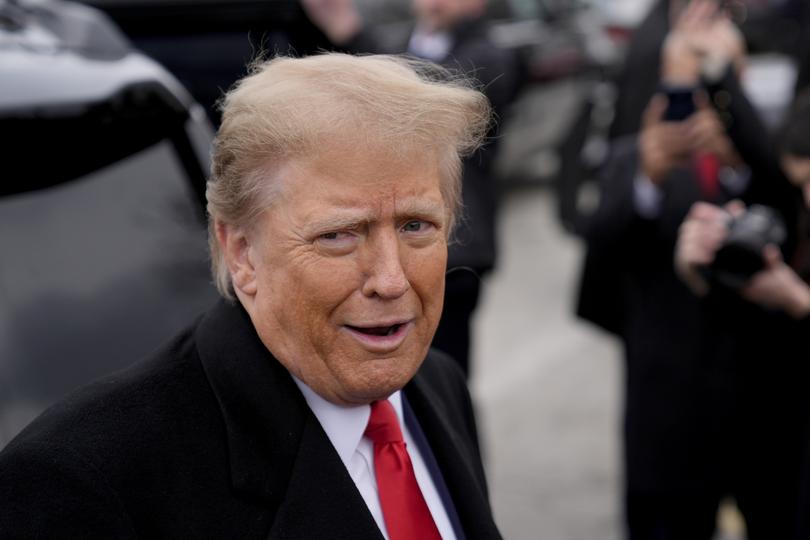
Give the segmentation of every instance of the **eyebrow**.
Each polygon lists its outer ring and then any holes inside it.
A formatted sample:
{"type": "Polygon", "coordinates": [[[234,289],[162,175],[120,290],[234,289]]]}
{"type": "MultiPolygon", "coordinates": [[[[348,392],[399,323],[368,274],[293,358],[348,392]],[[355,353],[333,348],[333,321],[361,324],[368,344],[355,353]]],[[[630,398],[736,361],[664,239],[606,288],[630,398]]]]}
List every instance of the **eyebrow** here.
{"type": "Polygon", "coordinates": [[[445,205],[432,200],[427,200],[423,198],[409,198],[397,203],[396,216],[418,216],[441,217],[447,211],[445,205]]]}
{"type": "MultiPolygon", "coordinates": [[[[377,218],[375,214],[363,209],[349,208],[338,208],[331,211],[329,215],[317,214],[306,217],[306,231],[311,234],[333,230],[349,230],[357,228],[361,225],[374,222],[377,218]]],[[[437,219],[443,218],[447,208],[442,204],[434,201],[412,198],[397,203],[395,218],[399,219],[411,217],[437,219]]]]}
{"type": "Polygon", "coordinates": [[[331,215],[325,216],[321,214],[316,215],[307,219],[305,223],[305,228],[307,232],[311,234],[334,230],[349,230],[354,229],[364,223],[370,222],[372,218],[364,211],[355,211],[347,209],[333,211],[331,215]]]}

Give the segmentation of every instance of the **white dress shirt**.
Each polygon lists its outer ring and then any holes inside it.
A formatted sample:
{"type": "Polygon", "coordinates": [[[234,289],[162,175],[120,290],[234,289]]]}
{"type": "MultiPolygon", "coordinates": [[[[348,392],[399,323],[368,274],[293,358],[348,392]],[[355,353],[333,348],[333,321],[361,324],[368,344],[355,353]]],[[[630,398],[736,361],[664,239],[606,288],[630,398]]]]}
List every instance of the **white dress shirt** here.
{"type": "MultiPolygon", "coordinates": [[[[295,381],[345,466],[384,537],[388,540],[389,536],[384,521],[375,477],[373,443],[364,434],[370,414],[370,405],[346,407],[334,404],[321,397],[299,379],[293,377],[295,381]]],[[[388,398],[396,412],[411,461],[413,465],[415,476],[434,521],[443,540],[456,540],[451,523],[435,485],[418,448],[405,424],[403,415],[401,394],[398,390],[388,398]]]]}

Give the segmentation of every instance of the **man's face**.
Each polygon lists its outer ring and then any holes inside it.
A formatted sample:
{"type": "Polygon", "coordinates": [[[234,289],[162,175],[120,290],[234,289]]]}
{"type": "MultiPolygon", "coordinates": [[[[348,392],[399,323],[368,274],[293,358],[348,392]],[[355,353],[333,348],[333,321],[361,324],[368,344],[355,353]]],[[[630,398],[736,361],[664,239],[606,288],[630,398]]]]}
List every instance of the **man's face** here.
{"type": "Polygon", "coordinates": [[[444,31],[451,28],[462,19],[478,15],[483,9],[483,0],[413,0],[413,9],[420,25],[430,31],[444,31]]]}
{"type": "Polygon", "coordinates": [[[360,404],[383,398],[404,386],[413,376],[423,360],[436,329],[442,309],[447,250],[446,236],[449,218],[441,192],[438,166],[426,166],[423,158],[395,165],[384,156],[371,156],[357,148],[320,155],[316,160],[287,162],[278,173],[282,193],[263,215],[247,241],[255,270],[256,291],[246,307],[263,342],[287,369],[327,400],[340,404],[360,404]]]}
{"type": "Polygon", "coordinates": [[[802,190],[805,205],[810,209],[810,157],[803,157],[787,154],[782,157],[782,163],[783,169],[791,182],[802,190]]]}

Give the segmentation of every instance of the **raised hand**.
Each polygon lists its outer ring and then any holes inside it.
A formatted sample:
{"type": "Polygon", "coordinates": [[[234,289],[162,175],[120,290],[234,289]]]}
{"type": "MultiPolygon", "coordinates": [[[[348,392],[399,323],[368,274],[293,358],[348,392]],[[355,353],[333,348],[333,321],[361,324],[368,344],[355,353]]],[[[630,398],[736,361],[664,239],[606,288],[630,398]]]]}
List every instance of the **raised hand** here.
{"type": "Polygon", "coordinates": [[[687,119],[687,137],[691,142],[694,153],[707,153],[716,156],[719,160],[721,165],[735,167],[742,165],[742,159],[737,152],[718,115],[709,102],[705,92],[697,91],[694,96],[697,112],[687,119]]]}
{"type": "Polygon", "coordinates": [[[659,94],[654,96],[644,113],[642,124],[642,130],[639,137],[639,146],[641,170],[655,185],[662,185],[673,168],[687,164],[692,156],[692,146],[688,138],[688,125],[682,122],[667,122],[663,118],[667,105],[667,100],[665,96],[659,94]]]}

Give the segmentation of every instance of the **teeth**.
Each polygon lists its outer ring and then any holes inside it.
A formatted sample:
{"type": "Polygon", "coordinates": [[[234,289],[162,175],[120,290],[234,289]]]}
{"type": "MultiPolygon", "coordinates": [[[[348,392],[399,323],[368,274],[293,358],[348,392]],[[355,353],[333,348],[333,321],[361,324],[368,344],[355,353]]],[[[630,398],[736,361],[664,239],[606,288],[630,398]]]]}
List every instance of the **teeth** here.
{"type": "Polygon", "coordinates": [[[398,325],[396,325],[391,327],[390,327],[387,333],[386,332],[386,336],[390,336],[393,335],[398,327],[398,325]]]}

